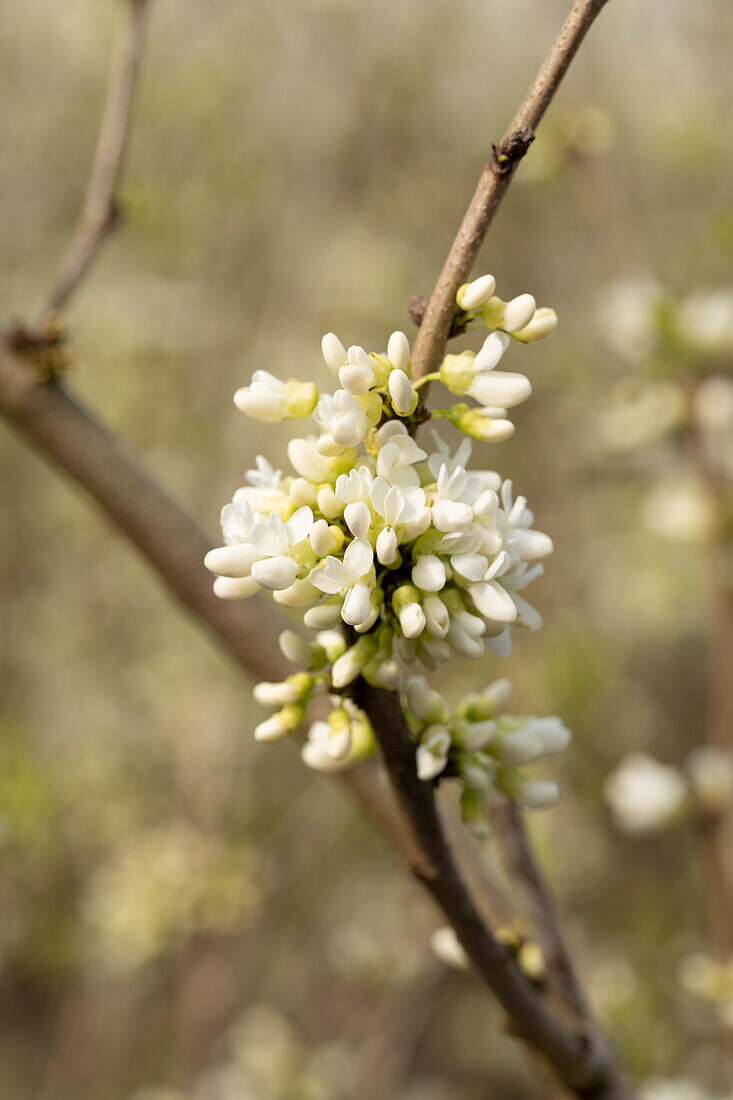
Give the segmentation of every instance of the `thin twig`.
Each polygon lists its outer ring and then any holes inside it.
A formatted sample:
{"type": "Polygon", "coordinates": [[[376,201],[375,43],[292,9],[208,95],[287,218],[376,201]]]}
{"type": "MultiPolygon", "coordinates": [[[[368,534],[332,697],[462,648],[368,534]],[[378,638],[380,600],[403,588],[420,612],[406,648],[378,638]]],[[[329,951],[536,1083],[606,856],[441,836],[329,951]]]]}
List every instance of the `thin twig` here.
{"type": "MultiPolygon", "coordinates": [[[[567,19],[499,145],[494,147],[492,158],[484,169],[425,311],[412,353],[412,377],[417,380],[436,370],[441,360],[454,317],[456,292],[467,279],[497,209],[510,184],[517,166],[529,147],[537,127],[587,32],[607,0],[575,0],[567,19]]],[[[421,390],[424,401],[427,386],[421,390]]]]}
{"type": "Polygon", "coordinates": [[[589,1017],[588,1005],[565,940],[551,890],[535,858],[520,814],[515,803],[499,795],[490,804],[490,818],[498,841],[508,878],[521,896],[523,908],[543,950],[548,973],[548,992],[578,1021],[587,1021],[589,1017]]]}
{"type": "Polygon", "coordinates": [[[44,316],[64,308],[86,273],[105,239],[117,222],[119,212],[116,190],[123,163],[130,126],[131,112],[143,48],[147,0],[122,0],[122,14],[98,139],[81,214],[73,239],[62,261],[44,311],[44,316]]]}

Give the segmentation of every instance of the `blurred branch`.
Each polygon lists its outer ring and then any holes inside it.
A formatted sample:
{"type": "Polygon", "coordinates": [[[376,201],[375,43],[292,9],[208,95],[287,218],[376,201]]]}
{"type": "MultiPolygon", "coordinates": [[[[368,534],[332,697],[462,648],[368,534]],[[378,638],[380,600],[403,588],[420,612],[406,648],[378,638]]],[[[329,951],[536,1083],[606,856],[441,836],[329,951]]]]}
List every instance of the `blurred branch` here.
{"type": "Polygon", "coordinates": [[[144,42],[144,27],[148,0],[120,0],[123,9],[109,81],[107,94],[96,148],[79,223],[67,252],[63,259],[45,308],[44,315],[64,308],[93,261],[102,244],[117,222],[119,210],[116,198],[116,188],[122,167],[130,126],[131,112],[144,42]]]}
{"type": "Polygon", "coordinates": [[[509,880],[517,888],[522,900],[522,906],[543,950],[548,976],[548,992],[555,995],[556,1002],[565,1007],[576,1021],[588,1020],[589,1012],[587,1002],[564,937],[552,892],[535,859],[522,818],[514,802],[500,796],[492,800],[489,811],[509,880]]]}
{"type": "MultiPolygon", "coordinates": [[[[493,147],[493,155],[481,174],[475,191],[423,315],[412,353],[412,378],[417,380],[436,370],[441,360],[454,318],[456,292],[467,279],[490,224],[521,160],[534,138],[536,129],[543,117],[582,41],[607,0],[575,0],[567,18],[500,143],[493,147]]],[[[423,400],[428,386],[422,388],[423,400]]]]}

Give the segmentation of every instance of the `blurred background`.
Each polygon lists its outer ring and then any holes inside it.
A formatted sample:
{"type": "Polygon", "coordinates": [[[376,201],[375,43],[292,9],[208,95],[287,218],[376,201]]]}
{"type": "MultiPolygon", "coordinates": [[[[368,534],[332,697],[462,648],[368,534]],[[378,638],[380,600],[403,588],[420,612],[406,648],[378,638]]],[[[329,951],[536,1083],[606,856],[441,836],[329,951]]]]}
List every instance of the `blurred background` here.
{"type": "MultiPolygon", "coordinates": [[[[9,1100],[445,1100],[533,1100],[546,1094],[476,981],[439,963],[428,946],[437,916],[337,782],[304,769],[296,744],[256,745],[250,731],[261,715],[241,674],[167,600],[144,565],[98,515],[0,426],[0,1094],[9,1100]]],[[[507,661],[452,662],[437,683],[450,699],[506,674],[516,713],[560,714],[575,735],[565,760],[547,770],[563,784],[563,803],[530,819],[595,1006],[636,1077],[698,1082],[679,1098],[722,1094],[721,1036],[733,1026],[733,976],[724,970],[725,944],[708,936],[712,884],[705,858],[710,806],[691,779],[690,754],[707,741],[726,678],[725,650],[707,641],[725,553],[724,503],[731,475],[733,327],[733,8],[729,4],[611,0],[583,48],[504,204],[476,270],[494,272],[504,298],[526,290],[560,313],[558,334],[532,349],[513,347],[507,369],[528,372],[535,388],[510,443],[475,448],[474,462],[512,476],[557,548],[531,595],[547,621],[541,634],[519,636],[507,661]]],[[[125,222],[69,308],[73,389],[132,444],[215,535],[219,511],[260,449],[274,457],[289,431],[245,424],[230,399],[255,368],[325,380],[319,337],[331,328],[346,342],[382,350],[414,293],[429,293],[493,140],[498,140],[566,12],[561,0],[280,0],[275,4],[151,0],[149,37],[122,195],[125,222]]],[[[5,320],[37,317],[79,210],[102,107],[117,6],[113,0],[0,0],[0,310],[5,320]]],[[[730,859],[729,826],[718,815],[717,854],[730,859]]],[[[725,775],[724,745],[711,774],[725,775]]]]}

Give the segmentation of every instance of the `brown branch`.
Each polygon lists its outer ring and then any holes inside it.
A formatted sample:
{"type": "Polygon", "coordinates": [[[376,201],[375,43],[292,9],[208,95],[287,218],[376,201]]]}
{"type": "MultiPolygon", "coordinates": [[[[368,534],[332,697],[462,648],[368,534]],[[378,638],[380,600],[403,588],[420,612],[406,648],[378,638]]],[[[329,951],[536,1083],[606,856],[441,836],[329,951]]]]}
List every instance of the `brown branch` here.
{"type": "MultiPolygon", "coordinates": [[[[417,380],[436,370],[439,365],[454,318],[456,292],[467,279],[490,224],[521,160],[533,139],[536,129],[587,32],[607,0],[575,0],[565,23],[501,141],[493,150],[491,159],[484,169],[424,313],[412,354],[412,376],[417,380]]],[[[423,400],[427,386],[423,386],[423,400]]]]}
{"type": "Polygon", "coordinates": [[[102,244],[117,222],[119,213],[116,190],[123,163],[130,126],[130,118],[144,41],[144,30],[147,0],[122,0],[123,8],[99,134],[81,215],[74,236],[61,264],[45,308],[44,315],[64,308],[93,261],[102,244]]]}
{"type": "Polygon", "coordinates": [[[417,779],[414,745],[407,730],[397,694],[358,683],[355,697],[370,719],[401,808],[411,824],[415,851],[410,868],[449,920],[474,967],[507,1013],[511,1030],[548,1061],[563,1084],[578,1097],[597,1100],[628,1100],[631,1094],[621,1076],[614,1057],[598,1030],[570,1027],[549,1008],[541,992],[522,974],[512,950],[498,941],[478,911],[457,868],[438,815],[431,785],[417,779]]]}
{"type": "Polygon", "coordinates": [[[589,1012],[587,1002],[564,938],[552,892],[535,858],[520,814],[515,803],[498,795],[490,805],[490,817],[498,842],[508,878],[520,895],[523,909],[542,948],[547,968],[549,994],[577,1021],[589,1021],[589,1012]]]}

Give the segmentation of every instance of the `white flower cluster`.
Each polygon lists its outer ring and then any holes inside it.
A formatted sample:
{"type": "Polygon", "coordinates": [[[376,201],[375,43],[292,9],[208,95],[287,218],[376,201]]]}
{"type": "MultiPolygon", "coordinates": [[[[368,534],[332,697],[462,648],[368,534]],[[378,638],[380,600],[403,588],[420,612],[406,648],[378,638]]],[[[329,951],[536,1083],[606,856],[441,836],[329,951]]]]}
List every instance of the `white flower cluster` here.
{"type": "Polygon", "coordinates": [[[619,355],[630,361],[637,361],[656,355],[689,357],[690,354],[708,357],[727,355],[733,350],[733,286],[697,290],[681,298],[675,296],[653,279],[639,278],[617,282],[606,289],[598,302],[597,312],[600,325],[605,331],[608,342],[619,355]]]}
{"type": "MultiPolygon", "coordinates": [[[[528,293],[506,302],[494,295],[494,277],[485,276],[459,289],[456,313],[465,327],[485,326],[491,330],[480,351],[446,356],[439,371],[412,384],[409,342],[403,332],[392,333],[384,355],[344,346],[333,333],[322,338],[323,357],[337,383],[336,392],[319,394],[312,383],[283,382],[265,371],[256,371],[251,384],[235,393],[235,402],[242,411],[263,422],[312,416],[317,430],[287,444],[292,474],[282,474],[261,457],[221,516],[225,545],[207,554],[206,566],[217,575],[214,588],[221,598],[241,598],[266,588],[281,605],[302,610],[304,626],[317,632],[312,645],[288,630],[281,641],[284,651],[302,670],[282,683],[258,685],[257,700],[280,710],[255,730],[259,740],[277,740],[302,722],[307,701],[315,689],[348,694],[349,685],[360,676],[373,685],[398,691],[403,685],[403,667],[417,664],[431,671],[454,654],[477,659],[488,649],[502,656],[510,651],[510,628],[537,629],[541,617],[520,593],[543,569],[541,562],[554,548],[549,537],[533,528],[533,516],[522,496],[514,497],[512,484],[491,471],[467,469],[472,443],[465,439],[454,454],[435,433],[431,452],[412,437],[417,424],[429,416],[419,405],[419,386],[438,377],[453,395],[473,397],[480,405],[459,404],[432,412],[474,439],[501,440],[514,431],[507,411],[527,398],[532,389],[525,375],[495,370],[512,339],[527,344],[550,334],[558,323],[554,311],[538,307],[528,293]]],[[[330,720],[313,725],[304,754],[307,763],[326,768],[367,752],[368,724],[349,699],[338,696],[330,720]]],[[[489,747],[512,740],[507,722],[469,750],[461,747],[458,725],[447,726],[441,767],[425,768],[425,733],[412,706],[422,776],[433,778],[449,761],[465,779],[467,757],[477,756],[489,781],[502,781],[489,747]]],[[[555,749],[534,750],[555,737],[540,724],[530,730],[524,721],[525,760],[555,749]]]]}
{"type": "Polygon", "coordinates": [[[480,834],[485,830],[484,797],[494,788],[515,799],[526,809],[542,808],[558,801],[559,789],[554,782],[527,779],[517,768],[563,752],[569,744],[570,734],[558,717],[518,717],[502,713],[511,686],[506,679],[497,680],[482,691],[465,696],[451,715],[441,694],[430,689],[424,677],[417,674],[406,679],[403,705],[407,722],[417,742],[417,772],[422,780],[431,780],[442,774],[457,776],[463,784],[461,804],[464,821],[480,834]]]}
{"type": "Polygon", "coordinates": [[[686,810],[707,815],[721,815],[733,804],[733,753],[710,746],[701,746],[691,752],[685,762],[684,773],[674,767],[659,762],[646,753],[634,752],[625,757],[614,772],[607,777],[604,786],[604,795],[617,826],[627,833],[642,833],[660,830],[680,817],[686,810]]]}

